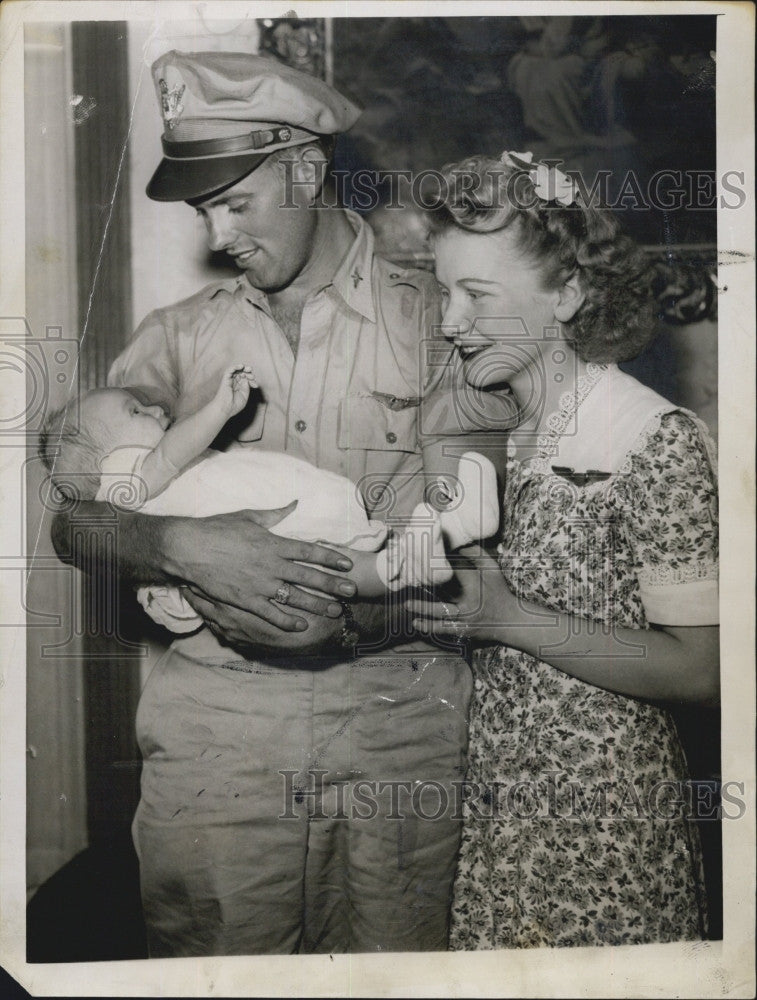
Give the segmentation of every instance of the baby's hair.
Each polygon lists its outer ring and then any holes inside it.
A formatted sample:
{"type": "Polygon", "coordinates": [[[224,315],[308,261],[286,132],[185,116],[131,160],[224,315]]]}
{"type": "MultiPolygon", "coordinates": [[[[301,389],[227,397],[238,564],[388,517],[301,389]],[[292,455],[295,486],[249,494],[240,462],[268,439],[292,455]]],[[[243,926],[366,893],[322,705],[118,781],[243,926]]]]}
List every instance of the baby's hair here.
{"type": "Polygon", "coordinates": [[[59,492],[70,499],[91,500],[95,498],[100,484],[100,474],[99,459],[102,455],[103,446],[90,432],[76,425],[77,401],[72,401],[49,415],[45,421],[39,437],[38,452],[43,464],[52,474],[53,481],[59,492]]]}
{"type": "Polygon", "coordinates": [[[585,361],[613,362],[630,360],[638,355],[654,335],[656,307],[651,288],[652,271],[645,255],[630,237],[622,233],[619,219],[607,208],[584,202],[579,192],[568,206],[537,195],[531,172],[507,161],[479,155],[443,167],[444,185],[439,201],[429,211],[432,230],[439,233],[454,227],[473,233],[492,233],[508,229],[515,235],[522,253],[541,266],[545,288],[558,288],[575,273],[586,298],[571,321],[565,324],[577,354],[585,361]]]}

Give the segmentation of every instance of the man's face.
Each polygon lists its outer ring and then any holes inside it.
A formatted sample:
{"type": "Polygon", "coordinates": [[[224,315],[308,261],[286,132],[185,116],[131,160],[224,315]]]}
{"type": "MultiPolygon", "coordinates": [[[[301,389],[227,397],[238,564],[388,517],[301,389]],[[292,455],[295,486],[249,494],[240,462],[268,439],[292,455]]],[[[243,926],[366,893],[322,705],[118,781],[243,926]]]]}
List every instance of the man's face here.
{"type": "MultiPolygon", "coordinates": [[[[201,203],[196,210],[205,222],[210,250],[227,252],[245,273],[252,286],[266,292],[275,292],[290,285],[308,263],[312,252],[318,214],[310,208],[308,189],[297,185],[290,185],[293,189],[287,194],[287,181],[292,175],[286,164],[274,157],[266,161],[257,169],[221,194],[201,203]]],[[[298,150],[286,151],[292,157],[298,156],[298,150]]]]}

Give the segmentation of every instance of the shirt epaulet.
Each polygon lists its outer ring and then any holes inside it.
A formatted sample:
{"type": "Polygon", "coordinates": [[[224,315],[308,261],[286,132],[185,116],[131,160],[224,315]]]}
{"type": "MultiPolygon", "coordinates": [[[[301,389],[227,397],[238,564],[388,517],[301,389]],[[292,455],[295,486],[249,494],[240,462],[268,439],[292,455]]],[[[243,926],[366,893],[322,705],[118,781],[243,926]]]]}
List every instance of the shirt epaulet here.
{"type": "Polygon", "coordinates": [[[192,295],[177,302],[155,308],[146,318],[155,317],[161,322],[170,324],[172,319],[180,323],[184,321],[180,318],[188,313],[195,314],[206,304],[210,302],[221,292],[226,292],[232,296],[239,284],[239,277],[232,277],[208,284],[192,295]]]}
{"type": "Polygon", "coordinates": [[[386,283],[391,287],[405,286],[415,289],[420,295],[424,307],[439,301],[439,295],[438,286],[433,273],[422,268],[400,266],[384,258],[376,257],[385,275],[386,283]]]}
{"type": "Polygon", "coordinates": [[[435,285],[435,278],[431,272],[420,268],[410,268],[402,267],[382,257],[376,257],[383,267],[387,269],[387,281],[394,285],[404,284],[413,286],[420,291],[428,290],[433,292],[435,285]]]}
{"type": "Polygon", "coordinates": [[[210,300],[221,292],[227,292],[232,295],[240,288],[244,278],[243,274],[239,276],[222,280],[206,286],[198,294],[210,300]]]}

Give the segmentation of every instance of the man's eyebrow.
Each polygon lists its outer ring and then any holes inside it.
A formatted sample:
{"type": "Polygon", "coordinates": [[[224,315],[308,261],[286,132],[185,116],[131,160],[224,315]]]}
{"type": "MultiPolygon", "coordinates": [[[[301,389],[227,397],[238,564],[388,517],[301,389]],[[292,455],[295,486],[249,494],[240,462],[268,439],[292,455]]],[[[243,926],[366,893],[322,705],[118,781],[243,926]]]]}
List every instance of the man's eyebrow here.
{"type": "Polygon", "coordinates": [[[486,279],[482,279],[474,276],[459,279],[459,284],[463,284],[467,282],[475,282],[480,284],[491,285],[495,285],[499,284],[499,282],[486,279]]]}
{"type": "Polygon", "coordinates": [[[250,195],[243,192],[232,194],[223,194],[195,205],[195,209],[201,209],[227,203],[239,199],[248,199],[250,195]]]}

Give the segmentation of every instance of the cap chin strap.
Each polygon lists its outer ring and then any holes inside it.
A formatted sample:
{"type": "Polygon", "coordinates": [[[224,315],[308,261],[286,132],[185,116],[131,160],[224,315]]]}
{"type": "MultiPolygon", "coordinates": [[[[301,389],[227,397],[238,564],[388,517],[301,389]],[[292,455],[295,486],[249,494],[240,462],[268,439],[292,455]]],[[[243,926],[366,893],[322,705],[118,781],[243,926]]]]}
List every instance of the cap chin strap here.
{"type": "Polygon", "coordinates": [[[245,151],[253,152],[263,150],[273,145],[297,145],[318,137],[315,133],[288,126],[276,126],[270,128],[252,131],[240,136],[186,141],[178,141],[162,137],[164,155],[172,159],[199,158],[217,155],[226,155],[245,151]]]}

